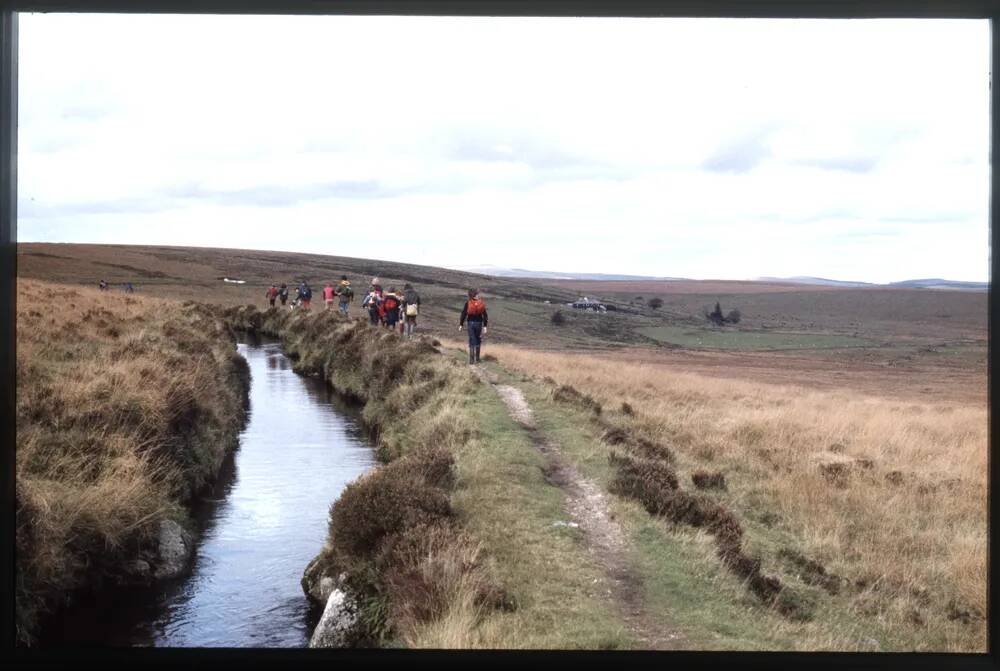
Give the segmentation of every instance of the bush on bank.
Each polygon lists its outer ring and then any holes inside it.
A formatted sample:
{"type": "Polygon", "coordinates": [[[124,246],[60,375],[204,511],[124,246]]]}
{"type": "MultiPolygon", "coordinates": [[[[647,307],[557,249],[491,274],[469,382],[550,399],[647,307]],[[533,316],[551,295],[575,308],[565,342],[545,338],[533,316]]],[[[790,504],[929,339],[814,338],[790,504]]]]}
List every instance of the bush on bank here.
{"type": "Polygon", "coordinates": [[[244,422],[250,374],[244,359],[237,354],[227,328],[209,309],[157,300],[20,280],[18,284],[16,423],[16,625],[18,642],[29,645],[37,633],[40,617],[66,603],[80,587],[98,587],[104,579],[136,580],[127,568],[138,560],[155,564],[157,530],[162,520],[186,521],[185,502],[215,476],[244,422]]]}

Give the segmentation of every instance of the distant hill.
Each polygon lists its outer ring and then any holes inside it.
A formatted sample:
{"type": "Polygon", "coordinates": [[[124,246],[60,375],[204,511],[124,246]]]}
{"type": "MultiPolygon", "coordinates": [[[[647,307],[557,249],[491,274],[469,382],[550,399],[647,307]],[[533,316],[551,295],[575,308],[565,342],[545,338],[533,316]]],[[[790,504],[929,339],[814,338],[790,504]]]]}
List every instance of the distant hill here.
{"type": "Polygon", "coordinates": [[[871,283],[855,281],[842,281],[816,277],[802,276],[797,276],[793,277],[758,277],[753,281],[817,285],[826,286],[857,287],[873,287],[878,285],[871,283]]]}
{"type": "Polygon", "coordinates": [[[776,282],[830,286],[853,287],[890,287],[965,290],[984,291],[988,289],[989,284],[984,282],[972,282],[947,280],[938,278],[930,279],[917,279],[881,284],[856,281],[844,281],[804,276],[797,276],[788,278],[768,277],[758,277],[755,281],[776,282]]]}
{"type": "Polygon", "coordinates": [[[935,278],[933,279],[916,279],[890,283],[890,286],[913,288],[951,289],[984,291],[989,289],[989,283],[983,282],[954,281],[935,278]]]}
{"type": "Polygon", "coordinates": [[[596,280],[600,281],[631,280],[681,280],[686,278],[615,274],[538,271],[516,268],[508,268],[490,265],[481,265],[479,266],[471,266],[453,267],[453,269],[496,277],[572,280],[596,280]]]}

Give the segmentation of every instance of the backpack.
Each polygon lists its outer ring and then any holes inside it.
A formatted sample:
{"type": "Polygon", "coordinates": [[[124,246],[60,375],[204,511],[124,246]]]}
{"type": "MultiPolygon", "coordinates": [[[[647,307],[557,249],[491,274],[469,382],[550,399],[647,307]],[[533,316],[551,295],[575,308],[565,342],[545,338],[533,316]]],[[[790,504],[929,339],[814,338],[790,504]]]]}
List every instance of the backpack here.
{"type": "Polygon", "coordinates": [[[416,316],[418,313],[418,305],[415,303],[411,303],[406,305],[406,316],[416,316]]]}
{"type": "Polygon", "coordinates": [[[353,298],[354,292],[350,285],[341,285],[341,295],[345,296],[349,298],[353,298]]]}
{"type": "Polygon", "coordinates": [[[311,289],[307,286],[302,293],[302,298],[306,299],[307,300],[311,299],[312,295],[312,293],[311,289]]]}
{"type": "Polygon", "coordinates": [[[467,306],[467,316],[478,316],[484,313],[486,309],[485,302],[477,298],[473,298],[468,301],[467,306]]]}
{"type": "Polygon", "coordinates": [[[390,294],[385,297],[383,301],[383,305],[384,309],[388,311],[397,309],[399,306],[399,302],[395,295],[390,294]]]}
{"type": "Polygon", "coordinates": [[[281,288],[278,292],[279,296],[287,297],[288,293],[288,292],[287,288],[281,288]]]}

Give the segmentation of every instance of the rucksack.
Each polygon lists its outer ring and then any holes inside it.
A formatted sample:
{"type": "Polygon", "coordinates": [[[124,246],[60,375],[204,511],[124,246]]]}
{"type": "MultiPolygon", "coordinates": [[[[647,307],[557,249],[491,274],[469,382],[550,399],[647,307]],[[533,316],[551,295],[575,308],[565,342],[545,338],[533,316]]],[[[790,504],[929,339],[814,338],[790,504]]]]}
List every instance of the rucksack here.
{"type": "Polygon", "coordinates": [[[342,285],[341,290],[341,295],[347,296],[349,298],[353,298],[354,292],[350,285],[342,285]]]}
{"type": "Polygon", "coordinates": [[[478,316],[484,313],[486,309],[485,302],[477,298],[473,298],[468,301],[467,306],[467,316],[478,316]]]}
{"type": "Polygon", "coordinates": [[[307,285],[302,293],[302,297],[305,299],[311,299],[312,293],[311,289],[307,285]]]}
{"type": "Polygon", "coordinates": [[[384,298],[383,302],[383,306],[385,310],[396,310],[399,306],[399,302],[395,295],[390,294],[384,298]]]}

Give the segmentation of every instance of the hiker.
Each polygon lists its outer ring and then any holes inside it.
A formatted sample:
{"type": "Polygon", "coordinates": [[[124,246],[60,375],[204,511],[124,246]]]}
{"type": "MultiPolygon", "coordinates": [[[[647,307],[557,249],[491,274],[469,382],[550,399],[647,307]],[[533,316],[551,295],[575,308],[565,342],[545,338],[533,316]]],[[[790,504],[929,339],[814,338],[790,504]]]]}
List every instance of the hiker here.
{"type": "Polygon", "coordinates": [[[339,311],[346,316],[348,315],[349,305],[353,300],[354,293],[349,281],[346,276],[342,275],[339,283],[334,293],[339,297],[339,311]]]}
{"type": "Polygon", "coordinates": [[[389,291],[385,294],[382,301],[383,321],[384,325],[390,330],[394,330],[399,318],[400,306],[401,302],[400,297],[396,295],[394,287],[390,287],[389,291]]]}
{"type": "Polygon", "coordinates": [[[275,302],[278,295],[278,289],[275,284],[272,284],[268,290],[266,291],[265,296],[269,301],[270,307],[275,307],[275,302]]]}
{"type": "Polygon", "coordinates": [[[468,326],[470,365],[479,363],[482,338],[487,332],[488,318],[485,302],[479,298],[479,291],[471,288],[468,292],[469,298],[463,307],[460,319],[459,331],[468,320],[468,326]]]}
{"type": "Polygon", "coordinates": [[[373,277],[371,283],[370,291],[376,294],[377,298],[378,312],[378,323],[384,323],[384,313],[382,305],[382,301],[385,296],[378,277],[373,277]]]}
{"type": "Polygon", "coordinates": [[[126,282],[123,289],[125,293],[134,293],[134,288],[131,282],[126,282]]]}
{"type": "Polygon", "coordinates": [[[282,306],[285,306],[288,299],[288,290],[286,284],[282,283],[278,292],[278,296],[280,300],[282,306]]]}
{"type": "Polygon", "coordinates": [[[312,292],[307,282],[303,280],[298,289],[300,303],[303,309],[309,310],[311,301],[312,292]]]}
{"type": "Polygon", "coordinates": [[[411,284],[407,283],[404,286],[403,304],[402,305],[404,317],[405,335],[411,338],[416,325],[416,319],[419,312],[420,299],[419,295],[413,288],[411,284]]]}
{"type": "Polygon", "coordinates": [[[99,289],[102,291],[106,291],[108,288],[108,283],[103,279],[101,279],[99,285],[99,289]]]}
{"type": "Polygon", "coordinates": [[[333,304],[334,300],[334,289],[331,284],[327,282],[323,290],[323,294],[325,306],[325,309],[328,310],[332,309],[333,304]]]}
{"type": "Polygon", "coordinates": [[[362,308],[366,309],[369,315],[370,323],[373,325],[377,325],[380,323],[381,297],[375,290],[371,290],[362,301],[362,308]]]}

